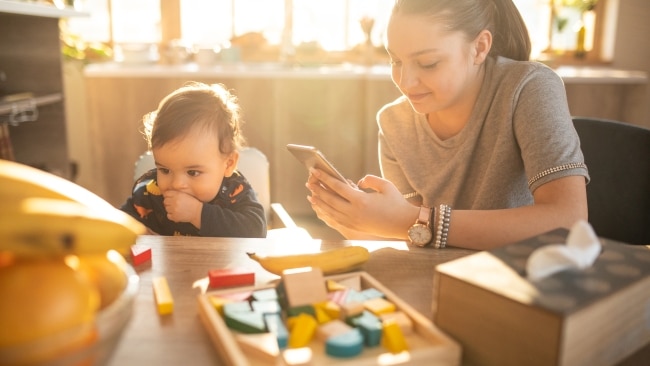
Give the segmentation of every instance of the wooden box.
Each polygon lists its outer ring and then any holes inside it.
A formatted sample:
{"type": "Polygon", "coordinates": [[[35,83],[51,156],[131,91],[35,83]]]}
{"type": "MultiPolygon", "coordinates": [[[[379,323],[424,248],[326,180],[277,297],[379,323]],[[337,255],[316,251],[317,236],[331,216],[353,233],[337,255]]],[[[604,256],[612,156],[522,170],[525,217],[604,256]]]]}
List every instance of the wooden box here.
{"type": "Polygon", "coordinates": [[[583,271],[571,270],[560,272],[536,282],[529,282],[524,274],[527,258],[536,248],[548,244],[565,242],[569,230],[559,229],[521,242],[489,251],[480,252],[436,266],[434,277],[434,324],[459,342],[463,350],[463,362],[474,365],[608,365],[619,362],[650,342],[650,249],[601,239],[603,250],[592,266],[583,271]]]}
{"type": "MultiPolygon", "coordinates": [[[[460,365],[461,349],[457,343],[434,326],[431,321],[416,311],[371,276],[365,272],[351,272],[351,273],[329,276],[324,278],[340,281],[355,277],[360,277],[361,289],[373,288],[382,292],[388,300],[394,303],[398,309],[407,314],[413,323],[413,332],[405,337],[410,350],[393,356],[381,346],[369,348],[365,347],[361,354],[355,357],[347,358],[335,358],[325,355],[323,343],[315,339],[310,345],[313,353],[312,365],[418,365],[460,365]]],[[[224,294],[229,294],[273,287],[275,285],[271,284],[263,287],[241,287],[217,291],[209,291],[198,296],[199,310],[200,317],[222,359],[229,365],[283,365],[280,357],[273,363],[244,353],[238,345],[234,337],[234,332],[227,327],[224,321],[211,303],[210,296],[224,294]]]]}

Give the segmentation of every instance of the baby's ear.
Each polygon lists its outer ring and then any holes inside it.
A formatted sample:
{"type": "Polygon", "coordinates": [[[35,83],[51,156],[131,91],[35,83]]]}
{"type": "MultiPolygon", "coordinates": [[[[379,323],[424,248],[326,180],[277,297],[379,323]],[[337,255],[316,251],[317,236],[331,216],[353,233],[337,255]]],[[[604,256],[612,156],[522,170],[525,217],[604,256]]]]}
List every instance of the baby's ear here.
{"type": "Polygon", "coordinates": [[[235,150],[227,157],[226,162],[226,168],[224,174],[225,177],[231,177],[237,167],[238,162],[239,158],[239,151],[235,150]]]}

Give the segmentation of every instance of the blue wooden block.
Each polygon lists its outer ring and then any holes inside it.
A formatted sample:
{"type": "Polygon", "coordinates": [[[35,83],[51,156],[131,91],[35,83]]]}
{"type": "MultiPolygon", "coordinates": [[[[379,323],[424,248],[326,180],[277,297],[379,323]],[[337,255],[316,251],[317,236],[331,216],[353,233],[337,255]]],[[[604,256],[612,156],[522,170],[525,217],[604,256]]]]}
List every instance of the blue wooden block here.
{"type": "Polygon", "coordinates": [[[363,349],[363,337],[361,333],[358,329],[354,328],[348,332],[339,335],[333,336],[326,340],[325,347],[326,354],[334,357],[345,358],[353,357],[359,355],[363,349]]]}
{"type": "Polygon", "coordinates": [[[385,297],[384,293],[374,288],[368,288],[363,290],[362,289],[361,293],[367,301],[375,298],[385,298],[385,297]]]}
{"type": "Polygon", "coordinates": [[[269,288],[265,289],[255,290],[252,295],[253,299],[256,300],[261,301],[274,300],[278,300],[278,296],[277,292],[275,288],[269,288]]]}
{"type": "Polygon", "coordinates": [[[271,313],[267,314],[264,314],[264,320],[267,328],[270,333],[274,334],[277,340],[279,349],[283,349],[287,347],[289,334],[287,329],[280,314],[276,313],[271,313]]]}
{"type": "Polygon", "coordinates": [[[251,304],[253,311],[258,312],[263,314],[270,313],[280,313],[282,310],[278,301],[274,300],[265,300],[261,301],[255,301],[251,302],[251,304]]]}

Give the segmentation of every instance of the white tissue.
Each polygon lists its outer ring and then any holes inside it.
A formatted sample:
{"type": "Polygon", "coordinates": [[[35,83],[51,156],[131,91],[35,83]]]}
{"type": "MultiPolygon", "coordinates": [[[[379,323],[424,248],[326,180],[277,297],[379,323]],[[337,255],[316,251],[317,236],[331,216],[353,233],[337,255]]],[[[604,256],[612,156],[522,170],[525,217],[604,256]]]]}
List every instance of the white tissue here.
{"type": "Polygon", "coordinates": [[[601,251],[601,244],[593,229],[589,223],[581,220],[574,224],[569,233],[566,244],[552,244],[541,247],[532,252],[528,259],[526,266],[527,275],[530,281],[535,281],[540,280],[557,272],[572,268],[577,269],[583,269],[592,265],[601,251]]]}

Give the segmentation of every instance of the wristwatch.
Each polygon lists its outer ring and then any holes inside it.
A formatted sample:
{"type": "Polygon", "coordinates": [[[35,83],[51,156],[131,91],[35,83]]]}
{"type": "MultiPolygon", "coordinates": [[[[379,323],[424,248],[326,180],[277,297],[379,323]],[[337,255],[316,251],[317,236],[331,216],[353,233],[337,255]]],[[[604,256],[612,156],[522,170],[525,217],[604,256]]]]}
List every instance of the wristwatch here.
{"type": "Polygon", "coordinates": [[[408,233],[408,237],[411,243],[418,246],[423,247],[428,245],[432,242],[433,236],[432,231],[430,227],[431,208],[421,205],[419,215],[414,224],[409,228],[408,233]]]}

